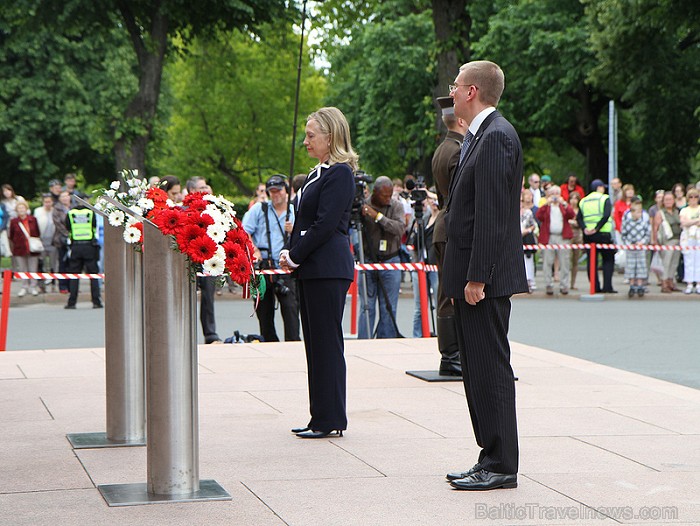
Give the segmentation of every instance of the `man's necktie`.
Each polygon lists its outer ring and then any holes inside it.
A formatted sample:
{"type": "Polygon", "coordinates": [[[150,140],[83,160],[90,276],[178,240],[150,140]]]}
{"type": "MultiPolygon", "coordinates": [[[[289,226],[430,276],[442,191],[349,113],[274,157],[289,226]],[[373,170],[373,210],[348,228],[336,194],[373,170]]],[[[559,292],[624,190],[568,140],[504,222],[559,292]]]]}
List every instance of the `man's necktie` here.
{"type": "Polygon", "coordinates": [[[470,145],[474,137],[474,135],[469,131],[468,131],[462,144],[460,155],[459,164],[463,164],[462,163],[466,155],[470,145]]]}

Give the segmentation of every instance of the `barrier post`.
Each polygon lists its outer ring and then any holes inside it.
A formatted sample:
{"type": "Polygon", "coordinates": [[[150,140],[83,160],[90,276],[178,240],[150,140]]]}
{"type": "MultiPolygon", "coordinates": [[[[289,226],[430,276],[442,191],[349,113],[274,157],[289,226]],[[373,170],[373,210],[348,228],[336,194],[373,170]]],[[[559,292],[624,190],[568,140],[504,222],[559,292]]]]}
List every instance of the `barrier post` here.
{"type": "Polygon", "coordinates": [[[7,341],[7,330],[9,315],[10,299],[11,293],[12,271],[10,270],[4,270],[2,274],[3,283],[2,298],[2,303],[0,315],[0,352],[6,351],[7,347],[6,345],[7,341]]]}
{"type": "Polygon", "coordinates": [[[428,291],[425,267],[422,263],[416,265],[420,267],[417,269],[421,312],[421,322],[423,338],[429,338],[430,336],[429,318],[428,291]]]}
{"type": "Polygon", "coordinates": [[[349,292],[351,296],[351,307],[350,334],[354,336],[357,334],[357,292],[358,271],[355,268],[354,272],[353,281],[350,287],[349,292]]]}
{"type": "Polygon", "coordinates": [[[589,273],[590,291],[590,295],[593,296],[596,294],[597,268],[597,261],[596,244],[591,242],[589,253],[589,273]]]}
{"type": "Polygon", "coordinates": [[[186,257],[171,249],[171,236],[165,236],[150,221],[144,221],[144,321],[147,358],[147,483],[101,485],[97,487],[110,507],[165,502],[182,502],[208,500],[231,500],[231,496],[214,480],[199,480],[197,329],[197,309],[196,286],[186,257]]]}

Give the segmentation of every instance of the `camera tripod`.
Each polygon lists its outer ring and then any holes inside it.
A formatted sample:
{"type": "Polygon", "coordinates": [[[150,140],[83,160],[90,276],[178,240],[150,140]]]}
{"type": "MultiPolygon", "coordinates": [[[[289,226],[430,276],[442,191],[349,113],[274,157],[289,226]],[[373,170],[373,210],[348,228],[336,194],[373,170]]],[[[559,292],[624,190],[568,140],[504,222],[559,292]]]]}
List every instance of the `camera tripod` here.
{"type": "MultiPolygon", "coordinates": [[[[415,232],[414,241],[414,251],[416,263],[427,263],[427,248],[425,245],[425,224],[423,220],[423,199],[416,199],[412,204],[414,211],[414,218],[409,231],[415,232]]],[[[431,335],[436,335],[435,312],[435,308],[433,300],[433,296],[431,292],[429,280],[426,279],[427,294],[429,303],[430,317],[432,328],[431,335]]]]}
{"type": "MultiPolygon", "coordinates": [[[[369,313],[369,302],[367,294],[367,271],[363,269],[358,273],[362,303],[362,309],[364,316],[368,336],[373,339],[376,335],[376,330],[372,332],[369,313]]],[[[360,264],[365,264],[364,232],[361,215],[358,208],[357,212],[354,212],[350,222],[354,225],[358,235],[358,259],[360,264]]],[[[387,292],[381,280],[374,274],[378,271],[371,271],[382,294],[397,337],[403,338],[403,335],[399,331],[395,316],[391,308],[387,292]]],[[[373,260],[377,258],[372,257],[372,252],[370,249],[369,254],[373,260]]]]}

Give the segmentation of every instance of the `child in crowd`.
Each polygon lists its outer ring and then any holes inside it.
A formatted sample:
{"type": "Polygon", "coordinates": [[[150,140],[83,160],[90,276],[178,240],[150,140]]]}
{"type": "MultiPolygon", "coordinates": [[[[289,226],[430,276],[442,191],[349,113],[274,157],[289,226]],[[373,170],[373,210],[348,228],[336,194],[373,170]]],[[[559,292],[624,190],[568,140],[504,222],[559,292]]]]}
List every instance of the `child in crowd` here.
{"type": "MultiPolygon", "coordinates": [[[[634,197],[631,202],[629,211],[623,215],[621,229],[621,236],[623,244],[632,245],[642,245],[650,243],[651,233],[651,227],[649,215],[643,210],[641,199],[634,197]]],[[[626,250],[625,278],[629,279],[630,287],[628,295],[631,299],[635,293],[641,298],[645,293],[644,283],[648,277],[646,250],[626,250]]]]}

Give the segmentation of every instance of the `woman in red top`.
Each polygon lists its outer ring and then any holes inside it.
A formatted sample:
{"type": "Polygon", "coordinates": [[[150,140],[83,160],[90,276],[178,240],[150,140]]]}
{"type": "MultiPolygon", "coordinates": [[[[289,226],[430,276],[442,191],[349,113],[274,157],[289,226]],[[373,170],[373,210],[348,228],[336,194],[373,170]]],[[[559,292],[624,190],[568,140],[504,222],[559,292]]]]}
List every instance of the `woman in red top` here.
{"type": "Polygon", "coordinates": [[[586,194],[583,188],[578,181],[577,177],[574,175],[569,175],[567,179],[567,183],[561,186],[561,196],[564,201],[569,202],[570,194],[573,192],[578,192],[579,196],[579,200],[583,198],[586,194]]]}
{"type": "Polygon", "coordinates": [[[630,203],[635,194],[635,187],[631,184],[625,184],[622,188],[622,198],[616,201],[614,205],[613,216],[616,231],[621,232],[622,219],[625,213],[630,207],[630,203]]]}
{"type": "MultiPolygon", "coordinates": [[[[10,246],[12,253],[13,266],[16,272],[37,272],[38,264],[40,253],[31,253],[29,247],[28,237],[39,237],[40,234],[38,222],[34,216],[29,215],[27,204],[23,200],[16,203],[16,209],[17,217],[11,220],[8,234],[10,246]]],[[[25,296],[29,285],[32,295],[38,295],[38,290],[34,279],[23,280],[23,285],[18,294],[19,298],[25,296]]]]}

